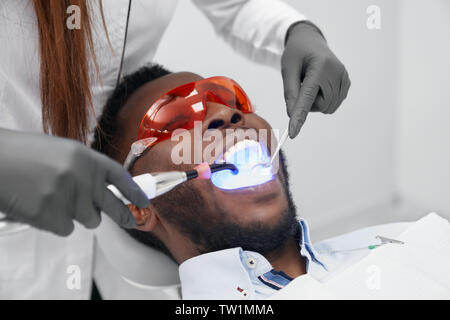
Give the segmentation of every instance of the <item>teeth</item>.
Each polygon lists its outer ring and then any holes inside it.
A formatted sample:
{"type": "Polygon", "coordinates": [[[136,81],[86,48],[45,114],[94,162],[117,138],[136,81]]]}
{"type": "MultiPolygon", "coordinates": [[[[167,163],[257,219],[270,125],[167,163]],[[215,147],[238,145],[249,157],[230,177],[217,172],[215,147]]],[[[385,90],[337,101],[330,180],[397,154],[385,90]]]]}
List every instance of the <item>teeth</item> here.
{"type": "Polygon", "coordinates": [[[261,147],[260,143],[254,140],[245,139],[245,140],[240,141],[234,145],[229,148],[217,161],[217,163],[221,163],[226,162],[236,163],[233,158],[236,152],[246,149],[254,152],[246,152],[244,156],[246,159],[237,159],[238,162],[243,163],[243,162],[248,163],[253,163],[258,162],[262,160],[263,151],[261,147]]]}

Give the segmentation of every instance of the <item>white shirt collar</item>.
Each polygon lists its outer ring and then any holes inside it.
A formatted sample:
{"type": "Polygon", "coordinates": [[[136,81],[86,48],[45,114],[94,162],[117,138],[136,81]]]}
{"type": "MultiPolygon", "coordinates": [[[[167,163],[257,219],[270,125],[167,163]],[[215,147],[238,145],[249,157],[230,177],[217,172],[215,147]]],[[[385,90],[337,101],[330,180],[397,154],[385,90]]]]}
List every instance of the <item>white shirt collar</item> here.
{"type": "MultiPolygon", "coordinates": [[[[254,298],[259,295],[266,295],[275,292],[275,290],[260,284],[257,278],[265,273],[270,272],[273,268],[267,259],[259,253],[250,251],[245,251],[240,248],[232,248],[200,255],[187,260],[180,265],[179,270],[183,299],[231,299],[254,298]]],[[[328,271],[320,256],[313,248],[310,238],[308,223],[303,219],[299,220],[302,235],[300,241],[301,251],[301,255],[305,257],[307,262],[307,273],[317,273],[322,274],[328,271]]]]}

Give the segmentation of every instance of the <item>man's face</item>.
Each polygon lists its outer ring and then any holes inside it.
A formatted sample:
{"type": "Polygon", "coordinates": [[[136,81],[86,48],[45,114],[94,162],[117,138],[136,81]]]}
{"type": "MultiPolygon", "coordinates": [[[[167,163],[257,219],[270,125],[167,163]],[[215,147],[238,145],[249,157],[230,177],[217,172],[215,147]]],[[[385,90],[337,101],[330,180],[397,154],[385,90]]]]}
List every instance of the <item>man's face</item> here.
{"type": "MultiPolygon", "coordinates": [[[[178,233],[184,236],[201,253],[239,246],[262,253],[274,249],[296,232],[295,209],[289,195],[285,170],[279,170],[273,180],[257,186],[232,190],[219,189],[209,180],[193,180],[164,195],[152,200],[148,210],[157,215],[159,220],[165,227],[165,232],[178,233]]],[[[123,163],[132,143],[136,141],[137,132],[141,119],[151,105],[161,96],[172,89],[184,84],[203,79],[199,76],[191,73],[174,73],[148,83],[139,89],[127,102],[118,117],[119,131],[122,134],[118,142],[121,155],[119,160],[123,163]]],[[[203,134],[208,130],[220,131],[223,138],[227,129],[264,129],[270,133],[271,126],[257,114],[245,114],[237,110],[215,102],[207,102],[206,116],[202,123],[203,134]]],[[[143,154],[135,163],[132,170],[133,175],[166,171],[181,171],[192,170],[196,165],[187,163],[176,165],[172,160],[172,150],[180,142],[167,139],[156,144],[143,154]]],[[[191,129],[191,146],[198,145],[205,148],[212,142],[196,141],[191,129]]],[[[171,251],[177,251],[173,244],[166,244],[171,251]]],[[[231,146],[225,143],[223,152],[231,146]]],[[[266,143],[270,147],[270,136],[266,143]]],[[[166,239],[173,238],[167,235],[166,239]]]]}

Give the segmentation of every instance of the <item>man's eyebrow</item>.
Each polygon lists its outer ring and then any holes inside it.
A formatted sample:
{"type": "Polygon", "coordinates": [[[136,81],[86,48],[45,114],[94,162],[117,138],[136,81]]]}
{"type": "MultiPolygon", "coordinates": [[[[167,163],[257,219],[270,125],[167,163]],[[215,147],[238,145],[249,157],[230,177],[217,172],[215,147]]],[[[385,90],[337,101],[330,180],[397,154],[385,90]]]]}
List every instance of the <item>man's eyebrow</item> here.
{"type": "Polygon", "coordinates": [[[168,128],[173,124],[186,117],[182,114],[178,114],[178,115],[170,120],[164,127],[160,129],[160,131],[164,131],[168,128]]]}
{"type": "MultiPolygon", "coordinates": [[[[162,97],[156,100],[150,107],[151,108],[156,104],[158,103],[160,109],[166,106],[175,100],[179,98],[184,98],[183,96],[171,94],[167,94],[162,97]]],[[[172,118],[166,123],[164,127],[156,131],[162,132],[178,121],[182,120],[185,116],[182,114],[177,114],[176,117],[172,118]]]]}

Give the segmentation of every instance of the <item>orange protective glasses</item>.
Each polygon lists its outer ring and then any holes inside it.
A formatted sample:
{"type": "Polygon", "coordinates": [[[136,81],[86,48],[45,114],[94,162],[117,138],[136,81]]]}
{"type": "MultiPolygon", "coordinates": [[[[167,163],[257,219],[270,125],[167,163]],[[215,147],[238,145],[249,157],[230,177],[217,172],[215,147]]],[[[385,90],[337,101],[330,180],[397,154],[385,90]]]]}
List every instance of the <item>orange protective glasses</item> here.
{"type": "Polygon", "coordinates": [[[216,102],[245,113],[253,113],[254,110],[250,101],[244,90],[233,80],[227,77],[217,76],[186,84],[173,89],[161,97],[152,104],[142,119],[138,130],[137,141],[133,144],[124,166],[128,169],[137,158],[148,148],[159,142],[170,138],[173,131],[177,129],[184,129],[189,130],[193,128],[195,121],[203,121],[205,117],[207,109],[207,102],[216,102]]]}

